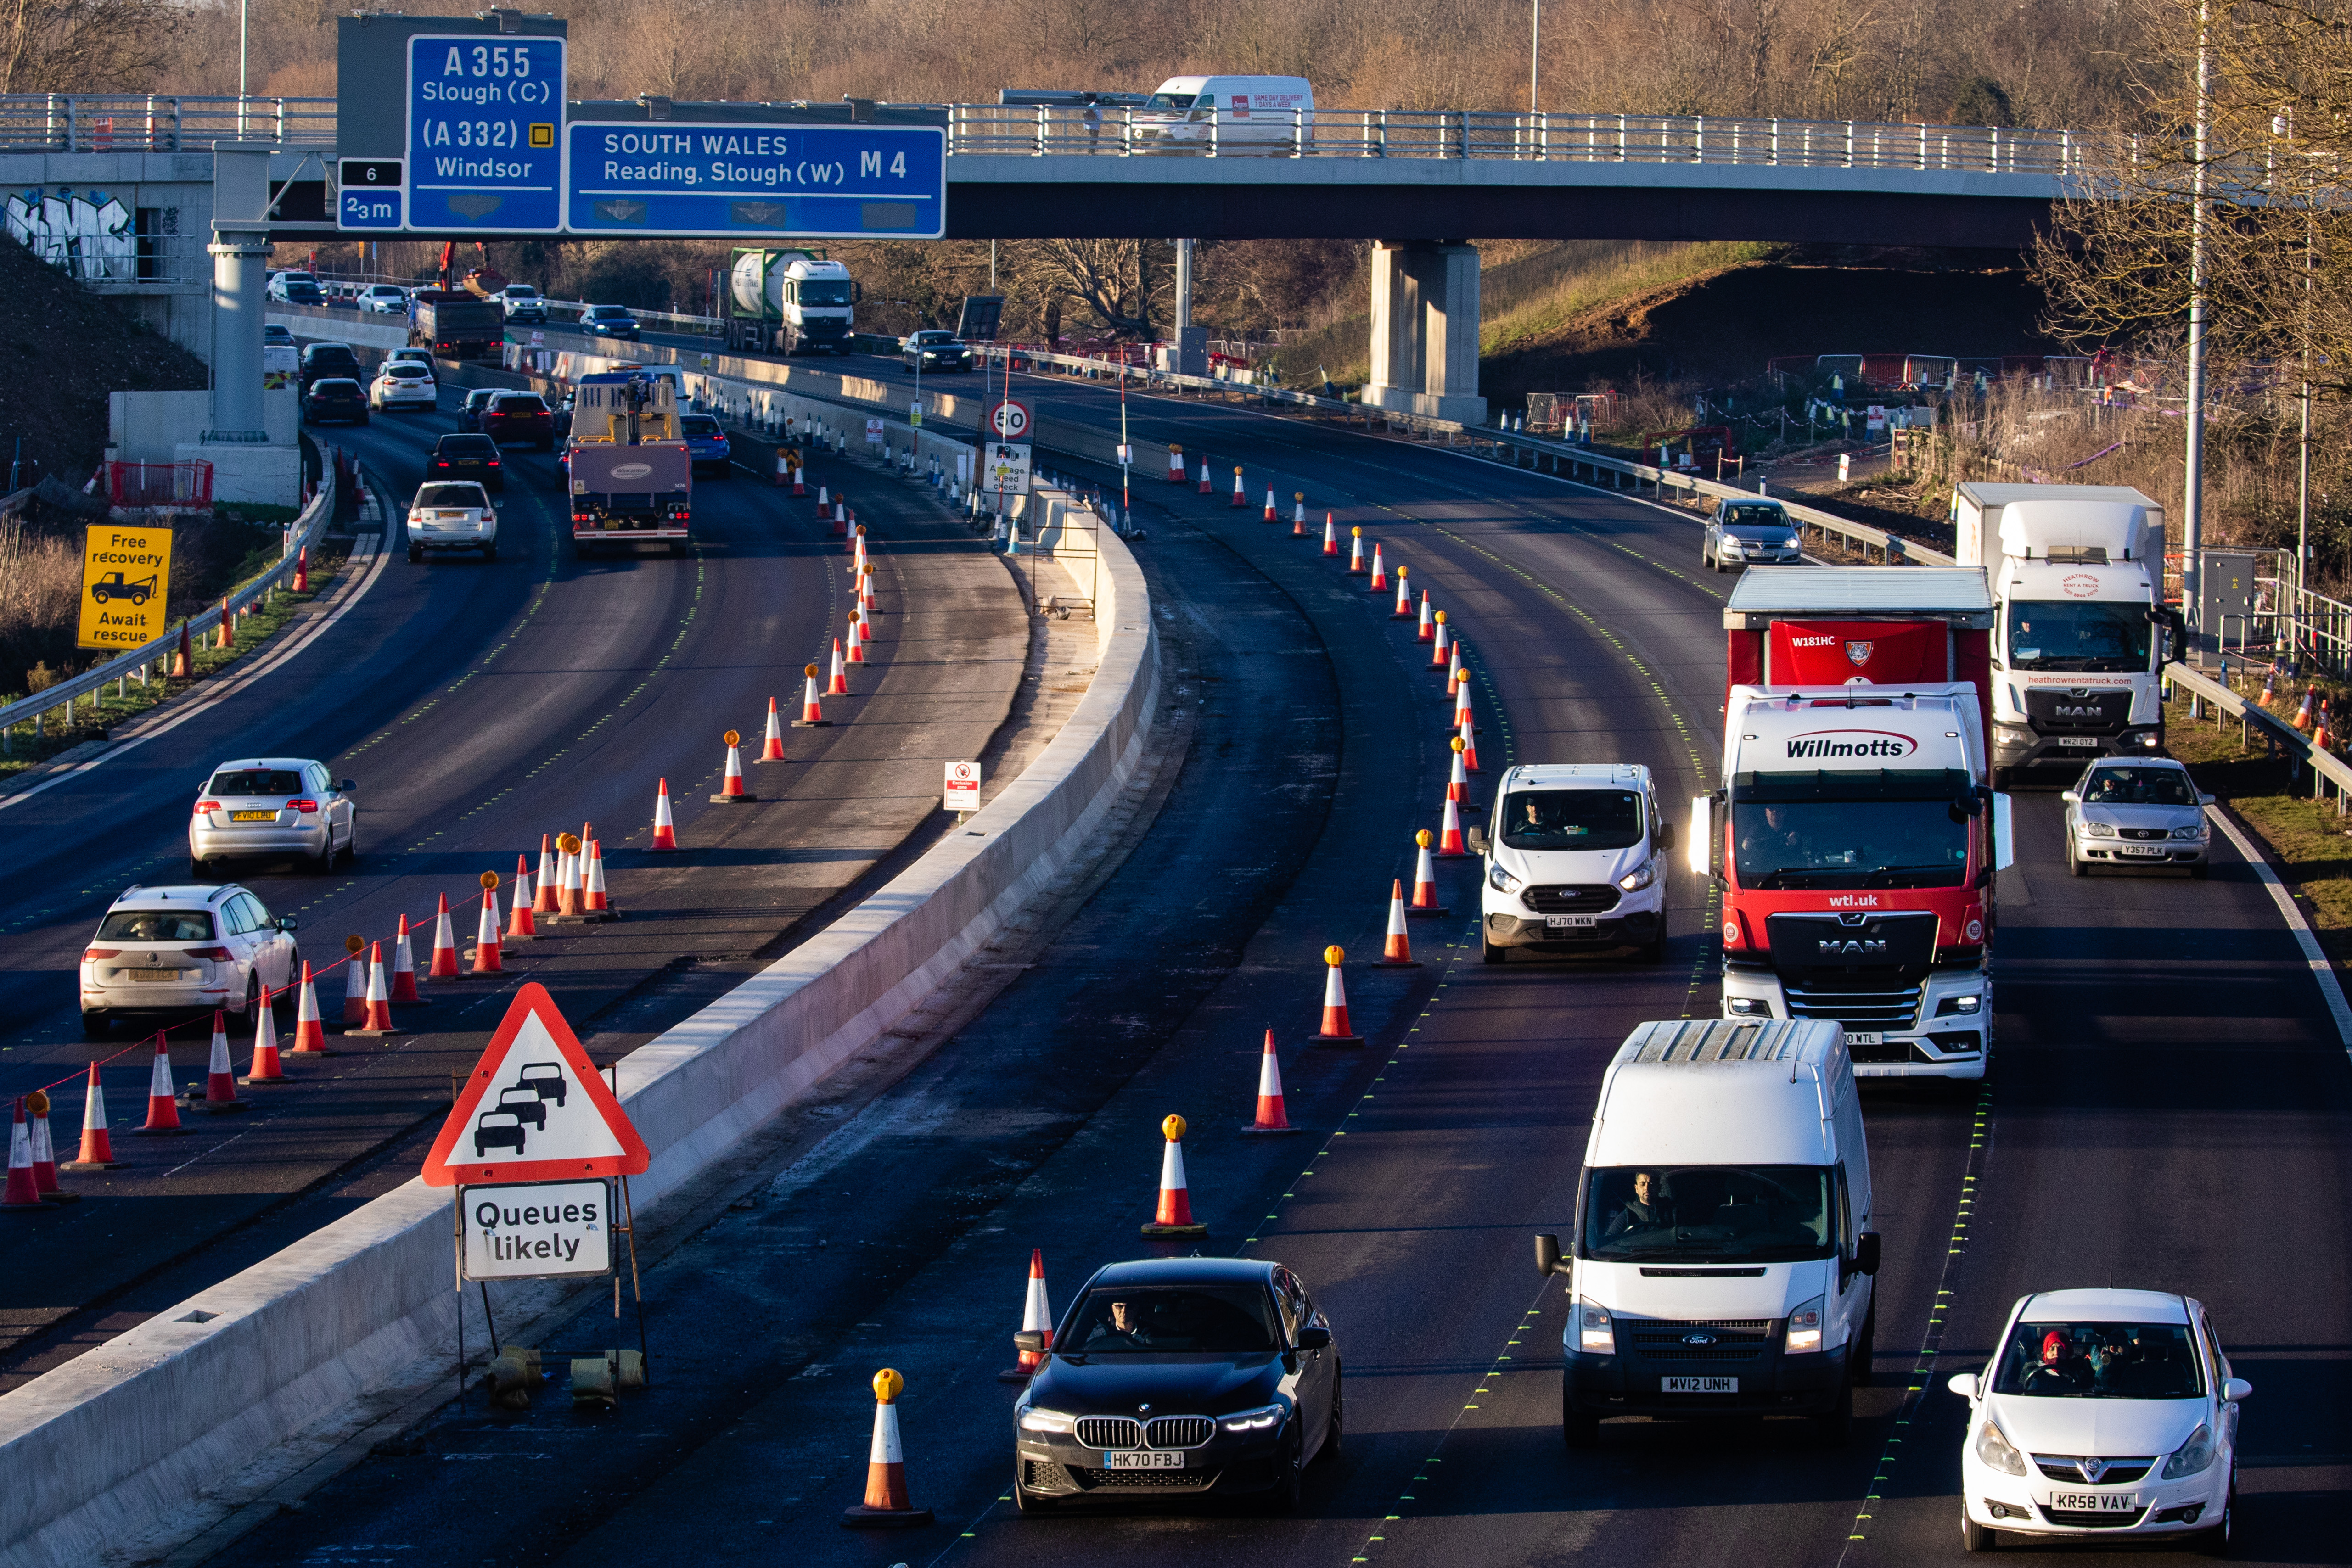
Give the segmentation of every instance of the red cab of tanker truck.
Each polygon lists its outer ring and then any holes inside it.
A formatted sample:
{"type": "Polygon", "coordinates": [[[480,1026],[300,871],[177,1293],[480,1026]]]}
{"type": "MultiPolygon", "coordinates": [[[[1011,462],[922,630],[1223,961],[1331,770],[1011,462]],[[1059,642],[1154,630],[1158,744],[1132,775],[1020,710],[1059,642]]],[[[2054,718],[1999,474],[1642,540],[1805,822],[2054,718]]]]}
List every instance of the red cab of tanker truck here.
{"type": "Polygon", "coordinates": [[[1980,568],[1752,568],[1736,587],[1725,612],[1728,648],[1721,789],[1695,800],[1689,853],[1694,871],[1720,881],[1725,1017],[1830,1019],[1839,1023],[1858,1075],[1981,1078],[1991,1045],[1992,997],[1988,959],[1994,920],[1994,872],[2011,860],[2008,800],[1990,790],[1986,693],[1995,607],[1980,568]]]}

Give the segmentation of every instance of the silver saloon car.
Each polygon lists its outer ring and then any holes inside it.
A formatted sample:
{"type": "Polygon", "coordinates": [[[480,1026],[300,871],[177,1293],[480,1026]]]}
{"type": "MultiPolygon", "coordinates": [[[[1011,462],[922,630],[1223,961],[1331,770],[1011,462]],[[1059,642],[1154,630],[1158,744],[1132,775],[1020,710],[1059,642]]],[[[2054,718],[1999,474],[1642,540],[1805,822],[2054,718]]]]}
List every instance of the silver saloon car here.
{"type": "Polygon", "coordinates": [[[2066,853],[2070,873],[2081,877],[2095,867],[2167,867],[2186,870],[2191,877],[2203,877],[2210,855],[2210,830],[2203,810],[2214,797],[2198,792],[2184,765],[2172,758],[2105,759],[2089,767],[2074,788],[2063,792],[2066,853]]]}
{"type": "Polygon", "coordinates": [[[328,872],[337,856],[356,857],[356,812],[352,780],[336,780],[322,763],[308,759],[268,758],[235,760],[219,765],[204,783],[193,808],[188,834],[191,875],[207,875],[207,868],[233,859],[302,859],[312,871],[328,872]]]}

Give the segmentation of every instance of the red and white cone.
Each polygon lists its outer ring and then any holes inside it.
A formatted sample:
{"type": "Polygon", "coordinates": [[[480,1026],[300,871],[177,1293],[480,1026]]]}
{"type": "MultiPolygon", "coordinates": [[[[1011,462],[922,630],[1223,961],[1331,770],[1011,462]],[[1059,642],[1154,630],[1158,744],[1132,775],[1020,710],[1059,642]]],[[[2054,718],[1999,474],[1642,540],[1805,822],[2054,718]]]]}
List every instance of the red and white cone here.
{"type": "Polygon", "coordinates": [[[1463,664],[1463,645],[1457,637],[1450,645],[1447,671],[1447,695],[1450,698],[1455,696],[1465,683],[1465,678],[1463,664]]]}
{"type": "MultiPolygon", "coordinates": [[[[849,695],[842,638],[836,637],[833,640],[830,669],[826,695],[845,696],[849,695]]],[[[852,622],[852,638],[856,637],[856,628],[858,622],[852,622]]]]}
{"type": "MultiPolygon", "coordinates": [[[[447,898],[445,893],[439,896],[433,948],[428,974],[430,979],[457,978],[460,973],[447,898]]],[[[380,945],[372,959],[372,969],[381,966],[380,945]]],[[[375,988],[374,976],[371,974],[371,1000],[375,988]]]]}
{"type": "Polygon", "coordinates": [[[1419,967],[1411,951],[1402,880],[1396,880],[1392,883],[1382,956],[1375,962],[1381,967],[1419,967]]]}
{"type": "Polygon", "coordinates": [[[1434,630],[1432,608],[1428,591],[1424,590],[1421,595],[1419,606],[1419,621],[1415,641],[1424,643],[1433,641],[1434,630]]]}
{"type": "Polygon", "coordinates": [[[532,883],[525,856],[519,854],[514,893],[506,936],[508,943],[535,939],[534,902],[532,883]]]}
{"type": "Polygon", "coordinates": [[[831,503],[828,487],[821,484],[816,497],[816,514],[821,518],[826,516],[830,510],[831,503]]]}
{"type": "Polygon", "coordinates": [[[290,1082],[283,1072],[275,1030],[271,992],[265,988],[257,1013],[255,1039],[247,1074],[240,1081],[248,1084],[272,1084],[290,1082]]]}
{"type": "Polygon", "coordinates": [[[1304,492],[1296,492],[1294,497],[1294,512],[1292,538],[1309,538],[1304,502],[1304,492]]]}
{"type": "Polygon", "coordinates": [[[1311,1042],[1319,1045],[1360,1046],[1364,1041],[1352,1029],[1341,970],[1345,956],[1344,950],[1334,944],[1322,952],[1327,972],[1321,1026],[1311,1042]]]}
{"type": "Polygon", "coordinates": [[[761,755],[754,760],[757,764],[786,761],[781,731],[782,722],[776,699],[772,695],[767,714],[761,755]]]}
{"type": "Polygon", "coordinates": [[[62,1166],[68,1171],[86,1171],[115,1168],[117,1163],[111,1150],[110,1131],[99,1064],[93,1061],[89,1068],[80,1146],[77,1158],[62,1166]]]}
{"type": "Polygon", "coordinates": [[[165,1035],[159,1030],[156,1040],[156,1051],[152,1063],[148,1118],[139,1132],[149,1134],[175,1134],[185,1131],[178,1115],[176,1101],[177,1092],[165,1035]]]}
{"type": "Polygon", "coordinates": [[[345,959],[346,977],[341,1022],[348,1028],[363,1023],[365,1016],[366,973],[364,961],[355,953],[345,959]]]}
{"type": "Polygon", "coordinates": [[[1209,462],[1203,457],[1199,472],[1198,482],[1198,494],[1210,495],[1213,489],[1209,462]]]}
{"type": "Polygon", "coordinates": [[[1189,1189],[1181,1145],[1187,1124],[1182,1116],[1171,1114],[1164,1119],[1161,1131],[1165,1141],[1155,1220],[1139,1228],[1145,1238],[1200,1237],[1208,1234],[1206,1224],[1194,1221],[1189,1200],[1189,1189]]]}
{"type": "Polygon", "coordinates": [[[1234,471],[1234,485],[1230,505],[1234,508],[1245,508],[1246,503],[1244,478],[1244,469],[1237,465],[1234,471]]]}
{"type": "Polygon", "coordinates": [[[1182,485],[1187,477],[1181,446],[1171,445],[1169,450],[1169,464],[1166,476],[1169,483],[1182,485]]]}
{"type": "Polygon", "coordinates": [[[1430,830],[1417,831],[1415,837],[1417,848],[1414,891],[1406,913],[1410,918],[1422,918],[1440,916],[1449,913],[1439,898],[1433,877],[1432,852],[1434,836],[1430,830]]]}
{"type": "Polygon", "coordinates": [[[404,912],[398,919],[391,977],[390,1000],[401,1004],[420,1003],[423,999],[417,990],[409,925],[404,912]]]}
{"type": "MultiPolygon", "coordinates": [[[[1469,684],[1465,679],[1454,691],[1452,715],[1445,727],[1457,732],[1463,732],[1467,726],[1475,732],[1469,684]]],[[[1471,765],[1475,772],[1476,766],[1474,759],[1471,765]]]]}
{"type": "Polygon", "coordinates": [[[15,1099],[5,1191],[0,1191],[0,1208],[36,1212],[44,1207],[33,1168],[30,1132],[24,1096],[15,1099]]]}
{"type": "Polygon", "coordinates": [[[666,778],[659,780],[653,823],[653,831],[650,848],[655,851],[676,851],[678,847],[666,778]]]}
{"type": "Polygon", "coordinates": [[[2315,696],[2315,687],[2307,686],[2297,712],[2291,722],[2297,731],[2308,731],[2312,726],[2315,696]]]}
{"type": "Polygon", "coordinates": [[[1351,530],[1351,539],[1349,559],[1345,570],[1348,575],[1363,575],[1368,570],[1364,555],[1363,533],[1360,527],[1353,527],[1351,530]]]}
{"type": "Polygon", "coordinates": [[[587,842],[585,852],[587,864],[583,888],[585,911],[592,915],[609,915],[611,908],[601,855],[601,841],[591,840],[587,842]]]}
{"type": "Polygon", "coordinates": [[[1388,581],[1384,560],[1382,547],[1375,541],[1368,591],[1377,594],[1386,591],[1388,581]]]}
{"type": "Polygon", "coordinates": [[[534,915],[551,915],[556,913],[561,883],[561,876],[552,844],[552,835],[543,833],[538,873],[531,906],[534,915]]]}
{"type": "Polygon", "coordinates": [[[58,1167],[48,1124],[51,1101],[45,1091],[35,1090],[25,1097],[36,1190],[43,1201],[52,1203],[79,1202],[79,1195],[62,1191],[58,1177],[58,1167]]]}
{"type": "Polygon", "coordinates": [[[1397,569],[1394,607],[1391,612],[1391,620],[1412,620],[1413,613],[1411,592],[1408,580],[1409,569],[1402,565],[1397,569]]]}
{"type": "Polygon", "coordinates": [[[224,1113],[247,1108],[236,1097],[235,1074],[226,1031],[225,1013],[216,1011],[211,1043],[205,1097],[207,1110],[215,1113],[224,1113]]]}
{"type": "MultiPolygon", "coordinates": [[[[393,1032],[393,1028],[381,941],[370,945],[367,967],[368,980],[362,1023],[358,1028],[347,1030],[347,1035],[377,1036],[393,1032]]],[[[453,965],[451,977],[455,977],[455,947],[450,950],[453,965]]],[[[442,917],[445,927],[446,923],[445,896],[445,913],[442,917]]]]}
{"type": "Polygon", "coordinates": [[[1459,761],[1465,773],[1481,772],[1477,760],[1475,739],[1475,727],[1465,716],[1454,738],[1461,748],[1459,761]]]}
{"type": "Polygon", "coordinates": [[[567,848],[563,850],[559,873],[561,883],[558,898],[558,913],[560,916],[576,918],[583,913],[584,905],[583,870],[583,852],[575,852],[567,848]]]}
{"type": "Polygon", "coordinates": [[[1326,525],[1321,553],[1326,558],[1336,558],[1339,553],[1337,542],[1336,529],[1332,513],[1327,512],[1326,525]]]}
{"type": "Polygon", "coordinates": [[[309,591],[307,562],[307,544],[299,549],[291,590],[296,594],[309,591]]]}
{"type": "Polygon", "coordinates": [[[1446,797],[1449,805],[1456,805],[1468,801],[1468,789],[1465,765],[1465,741],[1457,734],[1449,743],[1453,757],[1446,797]]]}
{"type": "Polygon", "coordinates": [[[1270,487],[1266,490],[1262,521],[1271,525],[1278,521],[1274,491],[1270,487]]]}
{"type": "Polygon", "coordinates": [[[846,537],[848,526],[846,503],[837,499],[834,504],[830,537],[846,537]]]}
{"type": "Polygon", "coordinates": [[[841,1523],[849,1528],[903,1528],[929,1524],[934,1518],[930,1510],[914,1508],[909,1501],[896,1400],[904,1388],[904,1380],[895,1370],[884,1369],[873,1380],[877,1403],[865,1499],[861,1504],[845,1510],[841,1523]]]}
{"type": "MultiPolygon", "coordinates": [[[[866,622],[862,612],[854,611],[850,613],[848,640],[845,664],[863,664],[867,662],[865,651],[866,637],[865,630],[866,622]]],[[[845,681],[843,688],[845,695],[845,681]]]]}
{"type": "Polygon", "coordinates": [[[1261,1055],[1255,1121],[1242,1129],[1244,1134],[1286,1134],[1299,1131],[1287,1123],[1285,1099],[1273,1030],[1266,1029],[1261,1055]]]}
{"type": "Polygon", "coordinates": [[[1016,1366],[999,1375],[999,1381],[1013,1383],[1026,1382],[1045,1362],[1052,1345],[1054,1323],[1048,1299],[1041,1249],[1033,1249],[1027,1281],[1022,1325],[1022,1333],[1039,1333],[1043,1335],[1044,1349],[1039,1351],[1019,1350],[1016,1366]]]}
{"type": "Polygon", "coordinates": [[[831,722],[824,716],[818,684],[818,666],[812,663],[804,667],[805,685],[802,716],[793,722],[794,727],[826,727],[831,722]]]}
{"type": "Polygon", "coordinates": [[[483,893],[472,969],[475,975],[503,973],[502,955],[500,945],[500,919],[495,886],[485,886],[483,893]]]}
{"type": "Polygon", "coordinates": [[[1449,666],[1451,645],[1445,611],[1437,611],[1434,617],[1435,634],[1429,668],[1433,672],[1442,673],[1449,666]]]}
{"type": "Polygon", "coordinates": [[[1436,853],[1438,858],[1462,858],[1468,854],[1464,839],[1457,803],[1450,797],[1444,802],[1444,812],[1436,853]]]}
{"type": "Polygon", "coordinates": [[[309,962],[305,959],[298,996],[296,1027],[290,1052],[297,1054],[327,1054],[324,1040],[323,1024],[320,1012],[313,977],[309,962]]]}
{"type": "Polygon", "coordinates": [[[872,567],[868,565],[860,573],[859,606],[862,612],[861,622],[875,613],[876,599],[874,589],[874,575],[872,567]]]}
{"type": "Polygon", "coordinates": [[[730,729],[726,735],[724,770],[719,792],[710,798],[713,803],[728,803],[757,800],[746,793],[736,732],[730,729]]]}

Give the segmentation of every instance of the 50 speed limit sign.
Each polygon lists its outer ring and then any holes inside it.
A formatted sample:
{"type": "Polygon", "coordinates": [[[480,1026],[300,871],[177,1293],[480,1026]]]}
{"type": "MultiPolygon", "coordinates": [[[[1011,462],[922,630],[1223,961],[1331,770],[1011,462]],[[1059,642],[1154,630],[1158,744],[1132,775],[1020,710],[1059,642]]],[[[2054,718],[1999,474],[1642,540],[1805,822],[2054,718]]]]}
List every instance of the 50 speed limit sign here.
{"type": "Polygon", "coordinates": [[[1008,399],[997,402],[988,411],[989,426],[1002,441],[1017,442],[1026,438],[1032,424],[1032,413],[1025,404],[1008,399]]]}

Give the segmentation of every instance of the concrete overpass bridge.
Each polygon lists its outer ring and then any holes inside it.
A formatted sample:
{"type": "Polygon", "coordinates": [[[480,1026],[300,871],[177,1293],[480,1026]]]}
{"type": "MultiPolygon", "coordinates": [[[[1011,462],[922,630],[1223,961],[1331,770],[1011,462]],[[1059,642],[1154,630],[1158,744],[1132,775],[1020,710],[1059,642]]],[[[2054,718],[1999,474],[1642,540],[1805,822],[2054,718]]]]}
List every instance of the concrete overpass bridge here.
{"type": "MultiPolygon", "coordinates": [[[[873,120],[941,124],[948,130],[948,232],[950,237],[1373,237],[1371,402],[1474,423],[1485,416],[1477,388],[1478,262],[1469,237],[1745,239],[2019,250],[2084,174],[2085,139],[2073,131],[1907,124],[1480,111],[1316,110],[1173,152],[1120,109],[1088,122],[1078,109],[991,105],[728,104],[646,100],[594,106],[600,120],[873,120]]],[[[208,353],[214,143],[226,140],[268,145],[273,240],[312,243],[332,235],[335,99],[19,95],[0,98],[0,179],[12,235],[78,271],[93,287],[147,298],[159,328],[208,353]]]]}

